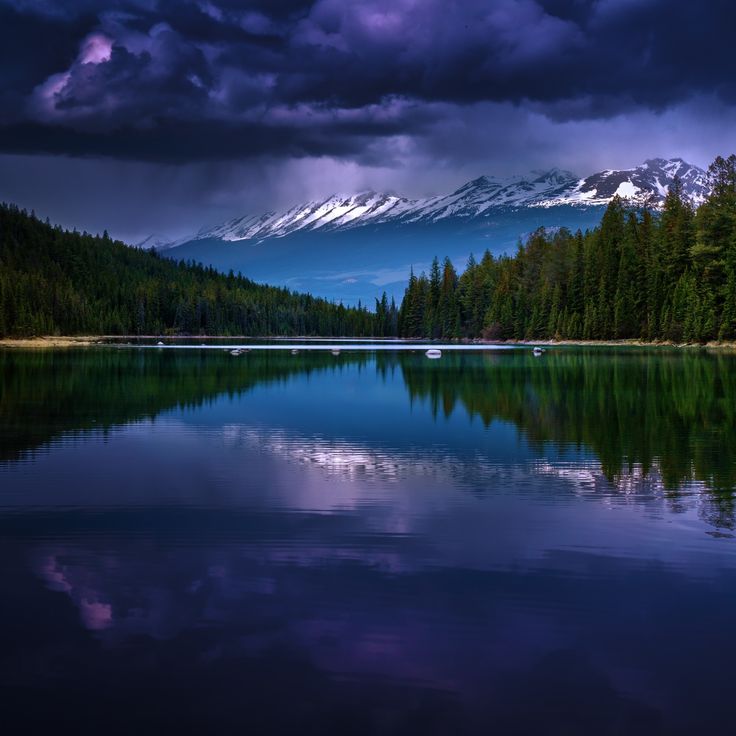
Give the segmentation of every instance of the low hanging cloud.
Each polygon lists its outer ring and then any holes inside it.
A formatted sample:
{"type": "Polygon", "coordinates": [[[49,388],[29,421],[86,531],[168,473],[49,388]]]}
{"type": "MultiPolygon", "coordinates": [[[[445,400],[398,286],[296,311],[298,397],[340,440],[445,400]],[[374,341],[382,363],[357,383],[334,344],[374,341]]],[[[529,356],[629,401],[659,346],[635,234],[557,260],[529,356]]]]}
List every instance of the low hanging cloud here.
{"type": "MultiPolygon", "coordinates": [[[[661,114],[701,97],[729,107],[736,101],[736,57],[727,52],[736,22],[736,4],[722,0],[699,4],[684,0],[369,0],[349,4],[341,0],[259,0],[84,0],[62,3],[40,0],[0,0],[0,152],[61,154],[173,163],[275,157],[285,159],[328,156],[377,166],[413,141],[432,140],[432,132],[484,104],[509,105],[559,123],[606,120],[645,113],[661,114]]],[[[445,141],[443,154],[452,157],[452,146],[445,141]]]]}

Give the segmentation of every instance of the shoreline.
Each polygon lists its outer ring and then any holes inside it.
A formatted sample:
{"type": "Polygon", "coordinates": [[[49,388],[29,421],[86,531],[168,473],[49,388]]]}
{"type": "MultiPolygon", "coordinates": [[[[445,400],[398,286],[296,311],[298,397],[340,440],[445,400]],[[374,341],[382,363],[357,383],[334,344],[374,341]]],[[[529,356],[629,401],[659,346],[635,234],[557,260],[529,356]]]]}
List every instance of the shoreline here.
{"type": "Polygon", "coordinates": [[[25,338],[0,338],[0,348],[23,349],[54,349],[108,345],[110,340],[162,339],[169,341],[220,340],[256,340],[285,341],[292,340],[321,342],[322,341],[353,341],[389,343],[396,341],[404,343],[429,343],[450,346],[454,344],[481,345],[506,345],[556,347],[630,347],[653,348],[698,349],[736,351],[736,342],[678,343],[667,341],[655,341],[651,342],[634,339],[610,340],[518,340],[495,341],[473,340],[468,339],[452,341],[390,338],[316,337],[299,336],[295,337],[207,336],[181,337],[161,336],[98,335],[94,336],[48,336],[25,338]]]}
{"type": "Polygon", "coordinates": [[[0,347],[9,348],[19,348],[23,349],[28,348],[39,349],[81,347],[91,346],[99,343],[106,338],[95,336],[43,336],[45,337],[21,338],[0,338],[0,347]]]}
{"type": "Polygon", "coordinates": [[[647,341],[635,339],[611,340],[507,340],[503,344],[523,345],[549,347],[628,347],[657,348],[698,349],[736,350],[736,342],[726,342],[710,341],[706,343],[678,343],[671,341],[647,341]]]}

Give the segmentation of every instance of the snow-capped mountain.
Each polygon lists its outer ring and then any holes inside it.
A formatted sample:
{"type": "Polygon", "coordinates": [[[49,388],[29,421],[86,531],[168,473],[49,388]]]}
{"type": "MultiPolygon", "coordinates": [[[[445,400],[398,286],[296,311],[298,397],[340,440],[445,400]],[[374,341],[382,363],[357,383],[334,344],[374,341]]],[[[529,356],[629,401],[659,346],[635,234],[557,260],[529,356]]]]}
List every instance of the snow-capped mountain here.
{"type": "Polygon", "coordinates": [[[649,159],[641,165],[632,169],[618,170],[606,170],[592,175],[578,182],[569,192],[539,203],[540,206],[554,206],[563,204],[584,205],[605,205],[616,195],[640,205],[645,205],[655,208],[661,206],[669,188],[674,181],[675,177],[679,177],[686,197],[695,205],[701,204],[707,196],[709,191],[706,172],[696,166],[689,164],[680,158],[670,159],[649,159]]]}
{"type": "Polygon", "coordinates": [[[332,231],[386,223],[405,224],[438,222],[449,218],[476,219],[493,216],[500,209],[516,209],[528,207],[550,208],[565,205],[585,207],[606,205],[616,194],[638,205],[660,206],[676,175],[680,177],[685,194],[696,204],[702,202],[708,192],[706,175],[703,170],[680,159],[652,159],[635,168],[623,170],[606,170],[581,179],[566,171],[555,169],[545,172],[533,172],[530,176],[505,179],[482,176],[469,182],[450,194],[415,200],[371,191],[353,195],[337,195],[295,206],[284,212],[242,216],[228,221],[216,227],[201,230],[190,240],[213,239],[228,241],[259,240],[282,237],[300,231],[332,231]]]}
{"type": "Polygon", "coordinates": [[[371,192],[334,196],[299,205],[285,211],[241,216],[212,228],[204,228],[191,237],[166,246],[155,239],[153,244],[171,258],[196,260],[224,271],[239,271],[253,279],[351,303],[369,303],[384,290],[400,299],[411,267],[417,272],[428,268],[433,257],[448,255],[461,270],[471,252],[479,257],[486,249],[495,254],[508,252],[538,227],[584,229],[598,225],[605,206],[616,194],[639,206],[660,207],[676,175],[680,178],[685,195],[697,204],[708,195],[706,172],[679,159],[651,159],[632,169],[602,171],[583,178],[558,169],[508,179],[480,176],[446,195],[413,200],[392,194],[371,192]]]}

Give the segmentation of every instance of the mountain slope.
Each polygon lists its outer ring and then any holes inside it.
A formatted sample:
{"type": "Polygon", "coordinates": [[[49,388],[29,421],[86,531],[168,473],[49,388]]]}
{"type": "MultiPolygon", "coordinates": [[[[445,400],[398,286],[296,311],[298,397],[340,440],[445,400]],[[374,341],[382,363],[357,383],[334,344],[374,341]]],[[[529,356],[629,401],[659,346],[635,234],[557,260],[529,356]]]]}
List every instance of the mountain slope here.
{"type": "Polygon", "coordinates": [[[338,195],[296,206],[282,213],[272,212],[235,218],[214,228],[202,230],[190,240],[212,238],[228,241],[253,240],[285,236],[298,231],[354,229],[369,224],[435,222],[449,218],[478,218],[504,208],[542,207],[547,208],[563,205],[588,206],[606,205],[617,194],[638,204],[660,205],[675,176],[680,176],[685,192],[695,205],[701,203],[707,194],[706,173],[680,159],[652,159],[633,169],[603,171],[579,180],[569,172],[554,169],[546,172],[536,172],[531,176],[503,180],[482,176],[465,184],[451,194],[415,200],[370,191],[350,196],[338,195]]]}
{"type": "Polygon", "coordinates": [[[607,204],[613,196],[618,195],[639,205],[645,205],[655,208],[661,205],[676,176],[680,179],[684,192],[694,205],[700,205],[709,193],[706,171],[677,158],[672,160],[652,159],[633,169],[621,170],[607,170],[590,176],[582,180],[571,190],[552,200],[540,203],[541,206],[553,206],[561,204],[589,205],[594,204],[607,204]]]}
{"type": "Polygon", "coordinates": [[[228,276],[198,265],[178,264],[157,254],[102,237],[63,231],[41,221],[16,207],[0,205],[0,337],[66,334],[148,334],[289,335],[373,335],[374,316],[283,289],[257,284],[247,279],[228,276]]]}
{"type": "Polygon", "coordinates": [[[488,248],[495,253],[507,251],[537,227],[583,229],[597,225],[604,208],[615,194],[639,206],[659,207],[676,175],[680,178],[685,194],[697,205],[708,193],[706,172],[680,159],[651,159],[632,169],[602,171],[581,179],[559,168],[508,179],[480,176],[449,194],[415,200],[371,191],[352,195],[335,195],[292,207],[286,211],[240,216],[167,247],[167,255],[174,258],[193,258],[223,269],[239,270],[254,279],[282,284],[346,302],[370,301],[384,289],[399,297],[410,268],[426,269],[434,251],[448,253],[461,267],[472,251],[478,255],[488,248]]]}

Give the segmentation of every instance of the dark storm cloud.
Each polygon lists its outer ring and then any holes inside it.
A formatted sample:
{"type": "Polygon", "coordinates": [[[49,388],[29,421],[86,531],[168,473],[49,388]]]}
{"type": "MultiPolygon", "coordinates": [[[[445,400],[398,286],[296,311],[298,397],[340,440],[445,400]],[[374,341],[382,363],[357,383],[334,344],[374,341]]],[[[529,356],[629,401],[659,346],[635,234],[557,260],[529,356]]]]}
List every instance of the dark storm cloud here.
{"type": "Polygon", "coordinates": [[[153,129],[129,127],[110,131],[80,130],[59,125],[17,124],[2,128],[2,146],[15,153],[63,153],[73,156],[104,156],[113,153],[116,157],[175,163],[182,160],[192,161],[256,156],[268,152],[276,152],[283,157],[319,156],[324,155],[339,157],[352,154],[356,145],[361,144],[361,160],[368,165],[380,163],[372,153],[371,144],[376,135],[399,134],[404,126],[399,121],[371,122],[360,121],[332,122],[328,120],[318,126],[266,126],[251,122],[244,122],[237,125],[219,122],[191,121],[159,118],[153,129]]]}
{"type": "Polygon", "coordinates": [[[399,135],[420,137],[429,124],[458,114],[465,107],[489,102],[515,104],[555,120],[605,119],[642,110],[662,111],[697,96],[710,96],[730,105],[736,100],[736,59],[730,51],[732,29],[736,26],[736,4],[722,0],[697,4],[687,0],[379,0],[348,2],[341,0],[197,0],[83,0],[63,4],[41,0],[0,0],[0,151],[58,153],[179,162],[264,155],[287,157],[330,155],[365,160],[370,141],[399,135]]]}

